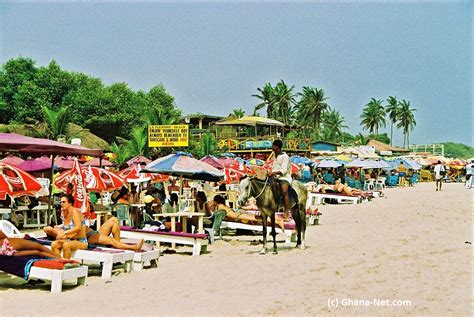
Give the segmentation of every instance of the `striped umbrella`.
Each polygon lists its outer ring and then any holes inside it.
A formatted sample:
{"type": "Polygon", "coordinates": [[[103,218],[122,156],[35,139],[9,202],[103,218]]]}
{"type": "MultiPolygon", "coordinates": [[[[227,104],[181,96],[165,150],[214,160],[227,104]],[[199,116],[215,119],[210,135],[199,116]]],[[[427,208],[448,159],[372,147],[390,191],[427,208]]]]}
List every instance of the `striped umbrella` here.
{"type": "Polygon", "coordinates": [[[14,198],[24,195],[34,196],[38,192],[42,189],[42,185],[35,177],[19,168],[4,162],[0,162],[0,200],[5,200],[7,195],[14,198]]]}

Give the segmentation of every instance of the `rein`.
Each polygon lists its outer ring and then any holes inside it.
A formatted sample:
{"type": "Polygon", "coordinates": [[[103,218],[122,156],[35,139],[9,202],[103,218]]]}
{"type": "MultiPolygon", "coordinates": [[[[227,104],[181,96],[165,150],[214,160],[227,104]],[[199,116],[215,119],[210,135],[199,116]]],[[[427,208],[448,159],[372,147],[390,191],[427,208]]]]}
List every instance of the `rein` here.
{"type": "MultiPolygon", "coordinates": [[[[258,195],[254,197],[256,199],[262,195],[265,190],[266,187],[268,183],[268,179],[270,178],[266,177],[264,186],[262,190],[258,195]]],[[[249,197],[252,184],[249,188],[248,195],[249,197]]]]}

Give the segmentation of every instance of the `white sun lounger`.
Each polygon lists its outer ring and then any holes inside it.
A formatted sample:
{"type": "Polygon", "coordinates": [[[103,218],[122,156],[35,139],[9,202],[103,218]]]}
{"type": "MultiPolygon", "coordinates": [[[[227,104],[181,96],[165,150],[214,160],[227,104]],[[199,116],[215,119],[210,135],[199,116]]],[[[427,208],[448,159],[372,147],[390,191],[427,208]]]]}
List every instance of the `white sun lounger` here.
{"type": "Polygon", "coordinates": [[[106,248],[98,248],[99,250],[102,249],[105,251],[81,250],[77,250],[73,253],[72,257],[73,259],[81,261],[81,263],[88,262],[98,263],[102,264],[102,271],[101,278],[106,279],[111,278],[112,274],[113,265],[117,263],[124,263],[124,270],[127,274],[131,272],[135,253],[131,251],[114,249],[112,250],[106,250],[106,248]]]}
{"type": "Polygon", "coordinates": [[[61,270],[36,267],[32,266],[30,270],[29,279],[38,279],[47,280],[51,281],[51,293],[61,293],[62,289],[63,281],[70,280],[76,280],[77,285],[85,285],[85,282],[88,275],[88,270],[87,266],[82,266],[74,268],[65,269],[61,270]]]}
{"type": "Polygon", "coordinates": [[[352,196],[337,194],[327,193],[312,192],[308,193],[308,203],[311,205],[317,204],[321,204],[324,198],[335,199],[339,203],[350,202],[348,203],[356,204],[362,201],[362,198],[358,196],[352,196]]]}

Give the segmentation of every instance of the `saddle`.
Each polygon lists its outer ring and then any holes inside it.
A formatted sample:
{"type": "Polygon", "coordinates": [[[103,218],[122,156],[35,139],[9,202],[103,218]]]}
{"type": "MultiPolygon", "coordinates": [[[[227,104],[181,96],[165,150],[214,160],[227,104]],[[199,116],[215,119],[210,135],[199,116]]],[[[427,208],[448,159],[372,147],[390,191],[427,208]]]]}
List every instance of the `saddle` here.
{"type": "MultiPolygon", "coordinates": [[[[284,205],[283,198],[280,185],[280,180],[279,180],[272,177],[270,178],[269,179],[269,184],[274,196],[277,200],[277,205],[282,206],[284,205]]],[[[291,206],[298,203],[298,196],[296,192],[290,183],[288,190],[288,191],[290,206],[291,206]]]]}

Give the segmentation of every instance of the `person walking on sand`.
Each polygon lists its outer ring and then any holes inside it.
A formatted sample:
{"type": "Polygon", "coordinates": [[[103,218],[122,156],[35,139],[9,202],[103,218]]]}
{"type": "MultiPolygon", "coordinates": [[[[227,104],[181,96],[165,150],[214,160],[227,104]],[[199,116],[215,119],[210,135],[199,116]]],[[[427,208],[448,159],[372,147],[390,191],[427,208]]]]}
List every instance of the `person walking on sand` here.
{"type": "Polygon", "coordinates": [[[436,183],[436,191],[441,191],[442,184],[442,180],[446,172],[444,167],[441,163],[441,161],[438,161],[438,163],[434,168],[435,177],[436,183]]]}
{"type": "Polygon", "coordinates": [[[470,189],[472,187],[472,183],[471,179],[472,175],[472,162],[473,161],[469,160],[467,165],[465,166],[466,170],[466,184],[465,184],[468,189],[470,189]]]}

